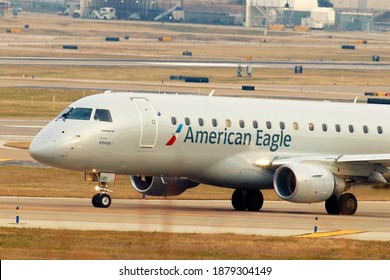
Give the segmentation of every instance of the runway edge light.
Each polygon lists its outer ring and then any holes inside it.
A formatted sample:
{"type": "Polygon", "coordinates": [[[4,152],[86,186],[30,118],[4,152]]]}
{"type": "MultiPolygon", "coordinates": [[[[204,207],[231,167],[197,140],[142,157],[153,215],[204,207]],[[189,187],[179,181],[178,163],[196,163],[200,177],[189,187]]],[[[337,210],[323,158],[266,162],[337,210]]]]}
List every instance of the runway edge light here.
{"type": "Polygon", "coordinates": [[[315,219],[314,232],[315,235],[317,233],[318,229],[318,218],[316,215],[315,219]]]}
{"type": "Polygon", "coordinates": [[[19,206],[16,206],[16,223],[17,225],[20,221],[19,214],[19,206]]]}

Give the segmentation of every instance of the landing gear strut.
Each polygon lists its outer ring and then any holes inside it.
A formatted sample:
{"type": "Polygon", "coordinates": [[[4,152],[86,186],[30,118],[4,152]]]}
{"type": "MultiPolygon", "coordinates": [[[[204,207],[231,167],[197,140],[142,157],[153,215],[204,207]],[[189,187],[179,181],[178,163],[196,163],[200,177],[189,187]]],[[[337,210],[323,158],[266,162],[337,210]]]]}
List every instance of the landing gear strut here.
{"type": "Polygon", "coordinates": [[[352,215],[356,212],[358,204],[356,198],[353,194],[349,193],[345,193],[339,196],[335,195],[334,195],[329,198],[325,203],[325,207],[327,212],[332,215],[340,215],[338,214],[347,215],[352,215]]]}
{"type": "Polygon", "coordinates": [[[244,190],[236,189],[233,193],[231,198],[232,204],[235,210],[242,211],[248,210],[249,211],[259,211],[261,208],[263,204],[264,199],[262,194],[260,190],[244,190]]]}
{"type": "Polygon", "coordinates": [[[107,184],[104,182],[100,182],[99,185],[95,189],[100,192],[96,194],[95,194],[92,199],[92,204],[94,207],[101,208],[108,208],[111,204],[112,200],[108,192],[110,192],[112,191],[107,188],[107,184]]]}

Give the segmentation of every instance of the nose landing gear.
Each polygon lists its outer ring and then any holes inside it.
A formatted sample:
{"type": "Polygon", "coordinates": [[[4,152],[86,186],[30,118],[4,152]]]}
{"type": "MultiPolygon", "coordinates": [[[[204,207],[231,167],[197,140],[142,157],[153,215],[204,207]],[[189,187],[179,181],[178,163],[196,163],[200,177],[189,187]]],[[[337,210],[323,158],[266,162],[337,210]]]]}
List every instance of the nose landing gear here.
{"type": "Polygon", "coordinates": [[[111,205],[112,199],[108,192],[112,192],[112,191],[108,189],[107,184],[106,182],[101,182],[98,184],[100,185],[95,188],[99,193],[95,194],[92,198],[92,204],[94,207],[101,208],[107,208],[111,205]]]}

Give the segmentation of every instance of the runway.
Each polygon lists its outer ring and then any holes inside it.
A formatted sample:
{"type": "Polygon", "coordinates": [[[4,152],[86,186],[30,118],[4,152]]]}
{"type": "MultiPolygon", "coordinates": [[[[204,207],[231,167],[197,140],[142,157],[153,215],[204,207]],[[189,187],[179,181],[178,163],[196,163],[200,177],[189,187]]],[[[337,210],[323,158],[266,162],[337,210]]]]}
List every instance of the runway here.
{"type": "Polygon", "coordinates": [[[89,199],[63,198],[0,197],[0,226],[7,227],[66,229],[91,230],[136,231],[176,232],[191,233],[228,233],[291,237],[312,234],[315,223],[315,217],[318,217],[317,225],[320,236],[330,237],[328,236],[365,240],[390,240],[390,202],[360,202],[358,212],[353,216],[333,216],[326,214],[323,204],[295,204],[286,202],[266,201],[261,212],[238,212],[233,210],[230,201],[184,200],[132,200],[114,199],[110,209],[93,208],[89,199]],[[19,206],[20,223],[15,225],[16,206],[19,206]]]}
{"type": "Polygon", "coordinates": [[[179,60],[171,59],[167,60],[161,59],[139,60],[135,59],[118,59],[96,58],[71,58],[33,57],[2,57],[0,60],[0,65],[15,65],[34,66],[38,65],[59,66],[85,66],[102,67],[106,66],[115,67],[121,66],[132,67],[143,67],[147,66],[152,67],[220,67],[235,68],[239,65],[250,65],[255,68],[292,68],[296,65],[302,65],[306,69],[324,69],[367,70],[390,70],[390,63],[366,62],[357,62],[353,61],[349,62],[331,61],[248,61],[244,62],[240,61],[216,60],[209,60],[205,61],[199,60],[179,60]]]}

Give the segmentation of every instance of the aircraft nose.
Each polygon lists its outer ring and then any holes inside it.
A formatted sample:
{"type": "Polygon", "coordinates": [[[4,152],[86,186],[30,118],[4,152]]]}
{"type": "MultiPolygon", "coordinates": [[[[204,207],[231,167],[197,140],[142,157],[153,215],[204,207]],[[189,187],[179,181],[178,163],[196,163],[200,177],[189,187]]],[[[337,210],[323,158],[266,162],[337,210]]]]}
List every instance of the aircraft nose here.
{"type": "Polygon", "coordinates": [[[37,161],[43,163],[49,163],[53,160],[55,151],[55,143],[52,138],[51,140],[49,137],[45,137],[44,135],[40,135],[38,134],[33,140],[31,143],[29,148],[29,152],[32,158],[33,158],[37,161]]]}

